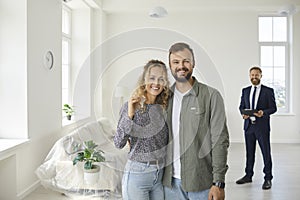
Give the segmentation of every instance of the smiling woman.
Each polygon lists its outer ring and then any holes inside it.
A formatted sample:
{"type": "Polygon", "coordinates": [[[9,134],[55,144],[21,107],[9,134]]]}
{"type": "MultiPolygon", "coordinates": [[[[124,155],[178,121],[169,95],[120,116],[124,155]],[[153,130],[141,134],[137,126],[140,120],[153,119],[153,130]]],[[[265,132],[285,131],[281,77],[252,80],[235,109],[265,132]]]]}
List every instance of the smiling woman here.
{"type": "Polygon", "coordinates": [[[134,96],[143,97],[141,96],[146,96],[146,103],[150,104],[157,103],[162,104],[165,109],[166,107],[168,94],[167,96],[169,82],[167,78],[167,72],[165,64],[163,62],[156,60],[152,60],[148,62],[144,68],[144,71],[138,82],[138,87],[135,92],[134,96]]]}
{"type": "Polygon", "coordinates": [[[114,143],[117,148],[123,148],[129,143],[130,150],[122,181],[122,195],[124,200],[139,199],[147,199],[154,200],[163,198],[162,174],[165,162],[166,149],[168,134],[168,128],[166,124],[164,116],[168,101],[169,93],[169,82],[167,76],[167,70],[166,66],[162,61],[156,60],[150,60],[144,67],[144,71],[139,79],[137,87],[129,101],[124,104],[120,112],[120,116],[117,128],[117,132],[114,138],[114,143]]]}

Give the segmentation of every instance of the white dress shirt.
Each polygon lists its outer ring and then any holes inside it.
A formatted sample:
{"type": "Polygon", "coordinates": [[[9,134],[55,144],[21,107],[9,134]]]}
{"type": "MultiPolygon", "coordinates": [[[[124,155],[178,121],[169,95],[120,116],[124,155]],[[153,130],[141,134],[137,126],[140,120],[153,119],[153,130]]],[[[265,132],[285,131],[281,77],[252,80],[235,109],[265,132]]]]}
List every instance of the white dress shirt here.
{"type": "MultiPolygon", "coordinates": [[[[252,99],[254,91],[255,88],[253,87],[256,87],[255,100],[255,106],[254,104],[253,108],[256,109],[257,105],[258,98],[261,90],[261,84],[257,85],[252,85],[249,98],[250,106],[251,109],[252,107],[252,99]]],[[[257,119],[253,116],[249,118],[253,121],[254,121],[257,119]]]]}

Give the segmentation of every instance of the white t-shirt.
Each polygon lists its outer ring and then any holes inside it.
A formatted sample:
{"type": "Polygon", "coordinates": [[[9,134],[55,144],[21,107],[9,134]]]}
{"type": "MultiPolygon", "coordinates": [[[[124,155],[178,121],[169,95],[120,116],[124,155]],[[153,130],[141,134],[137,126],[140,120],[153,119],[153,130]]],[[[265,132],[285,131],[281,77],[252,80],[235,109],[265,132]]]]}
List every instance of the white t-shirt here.
{"type": "Polygon", "coordinates": [[[189,91],[182,93],[176,89],[176,87],[175,86],[173,102],[172,115],[172,122],[173,142],[173,177],[179,179],[181,179],[181,172],[180,153],[180,144],[179,140],[180,140],[179,134],[180,130],[180,114],[183,96],[187,94],[189,91]]]}

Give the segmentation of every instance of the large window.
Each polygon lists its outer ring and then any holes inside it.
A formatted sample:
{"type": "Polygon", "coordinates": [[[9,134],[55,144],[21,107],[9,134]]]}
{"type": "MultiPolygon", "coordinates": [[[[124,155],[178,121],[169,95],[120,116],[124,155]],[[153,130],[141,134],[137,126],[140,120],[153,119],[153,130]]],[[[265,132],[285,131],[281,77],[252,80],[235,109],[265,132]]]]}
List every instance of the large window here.
{"type": "Polygon", "coordinates": [[[72,40],[71,27],[71,10],[69,9],[65,6],[63,6],[62,13],[62,105],[67,104],[71,104],[72,99],[71,98],[71,44],[72,40]]]}
{"type": "Polygon", "coordinates": [[[276,101],[279,113],[287,113],[290,111],[289,100],[289,71],[290,67],[289,62],[289,28],[288,17],[284,16],[260,16],[258,21],[259,25],[259,38],[260,60],[260,65],[263,71],[263,83],[273,88],[274,88],[276,101]]]}

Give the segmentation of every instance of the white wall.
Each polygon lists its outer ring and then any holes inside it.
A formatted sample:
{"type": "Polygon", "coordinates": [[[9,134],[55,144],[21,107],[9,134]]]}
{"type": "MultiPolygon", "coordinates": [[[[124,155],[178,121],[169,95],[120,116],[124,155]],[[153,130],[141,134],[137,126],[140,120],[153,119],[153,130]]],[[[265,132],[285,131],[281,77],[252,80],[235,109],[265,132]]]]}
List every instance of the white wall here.
{"type": "MultiPolygon", "coordinates": [[[[193,40],[205,50],[207,54],[215,65],[218,73],[221,78],[222,85],[224,88],[224,97],[228,120],[228,124],[230,132],[230,138],[232,142],[243,142],[243,121],[240,116],[238,109],[240,98],[242,88],[249,85],[248,71],[251,65],[259,63],[258,47],[257,40],[257,16],[262,12],[256,11],[252,6],[251,10],[243,9],[224,10],[220,9],[216,10],[210,9],[206,11],[203,9],[199,12],[182,12],[170,13],[166,18],[156,19],[151,19],[144,13],[135,12],[133,13],[115,13],[107,15],[107,38],[121,34],[127,31],[149,27],[156,27],[181,33],[193,40]]],[[[299,24],[300,16],[298,12],[294,17],[294,65],[292,74],[292,78],[293,90],[292,88],[293,106],[292,115],[273,115],[271,120],[272,122],[272,129],[271,142],[300,142],[300,130],[298,125],[300,110],[296,100],[299,98],[299,90],[295,89],[300,84],[296,74],[299,74],[300,62],[297,53],[300,47],[299,34],[300,28],[299,24]]],[[[129,60],[119,65],[116,69],[117,76],[109,76],[109,79],[117,82],[118,78],[126,75],[136,62],[136,60],[129,60]]],[[[114,89],[115,84],[111,84],[112,81],[107,81],[103,83],[107,93],[106,97],[112,98],[112,94],[110,91],[114,89]]],[[[201,60],[196,60],[196,67],[201,72],[207,67],[202,65],[201,60]]],[[[207,84],[214,85],[215,80],[211,77],[204,77],[207,84]]],[[[163,42],[162,38],[157,37],[152,43],[163,42]]],[[[139,61],[152,54],[149,54],[135,58],[139,61]]],[[[108,116],[112,116],[107,109],[103,114],[108,116]]],[[[269,7],[265,7],[267,13],[269,7]]],[[[166,45],[166,50],[170,47],[166,45]]],[[[136,38],[141,40],[143,38],[136,38]]]]}
{"type": "Polygon", "coordinates": [[[76,110],[75,116],[77,120],[83,119],[90,116],[91,111],[91,107],[90,78],[90,71],[89,56],[91,48],[91,12],[89,7],[85,5],[85,6],[78,9],[74,9],[72,12],[72,59],[71,63],[72,67],[71,71],[73,91],[72,103],[76,110]]]}
{"type": "Polygon", "coordinates": [[[4,167],[6,174],[1,173],[1,180],[16,179],[10,185],[12,188],[8,192],[4,188],[0,189],[1,197],[5,197],[5,199],[19,199],[23,197],[38,185],[38,181],[34,172],[46,155],[56,139],[61,129],[61,0],[42,1],[37,0],[11,1],[5,0],[0,3],[0,22],[1,32],[0,41],[1,45],[0,54],[0,83],[1,87],[0,110],[1,137],[8,138],[29,138],[30,142],[17,149],[14,155],[0,163],[2,167],[7,162],[15,166],[8,168],[4,167]],[[54,65],[52,70],[47,70],[44,66],[44,55],[50,49],[54,55],[54,65]]]}
{"type": "Polygon", "coordinates": [[[26,18],[27,12],[25,8],[26,6],[26,0],[21,0],[14,4],[9,0],[1,0],[0,5],[0,28],[1,32],[0,37],[0,108],[0,138],[27,138],[28,133],[27,129],[27,96],[26,92],[27,84],[27,71],[26,73],[27,65],[27,52],[26,39],[27,35],[26,18]]]}
{"type": "MultiPolygon", "coordinates": [[[[105,30],[106,24],[106,14],[101,10],[103,9],[94,9],[92,15],[92,24],[93,29],[92,36],[92,46],[91,50],[92,54],[94,54],[93,52],[97,51],[97,50],[106,36],[106,28],[105,30]]],[[[99,113],[95,113],[95,111],[100,111],[104,105],[99,103],[97,103],[93,103],[98,101],[99,102],[102,98],[102,88],[100,87],[97,92],[96,95],[94,90],[91,91],[91,95],[92,105],[91,104],[92,115],[98,115],[102,116],[103,115],[99,113]]],[[[98,88],[97,83],[98,79],[98,75],[96,74],[99,74],[98,69],[97,69],[93,67],[91,68],[92,78],[92,88],[98,88]]]]}
{"type": "Polygon", "coordinates": [[[34,171],[40,164],[47,154],[61,129],[61,47],[61,0],[56,0],[52,1],[28,0],[25,8],[27,11],[27,66],[28,88],[28,128],[30,143],[24,149],[20,150],[17,161],[17,172],[18,194],[26,193],[26,190],[37,181],[34,171]],[[54,65],[51,70],[47,70],[43,64],[43,59],[44,55],[50,49],[54,55],[54,65]]]}
{"type": "MultiPolygon", "coordinates": [[[[31,140],[13,152],[5,159],[0,161],[0,168],[1,180],[0,185],[5,185],[5,180],[12,180],[6,182],[7,186],[0,188],[0,199],[2,198],[11,200],[16,199],[21,199],[38,186],[39,182],[34,172],[43,161],[54,143],[59,138],[66,133],[62,131],[61,90],[61,17],[62,0],[45,0],[7,1],[5,0],[0,2],[0,26],[1,30],[0,41],[0,92],[1,96],[0,101],[0,138],[28,138],[31,140]],[[50,49],[54,55],[54,65],[51,70],[47,70],[44,66],[44,55],[50,49]]],[[[76,67],[72,74],[75,79],[81,69],[80,68],[87,58],[92,47],[91,41],[91,37],[99,42],[102,38],[91,33],[92,18],[102,14],[95,11],[95,14],[88,9],[82,9],[74,13],[75,20],[81,28],[79,35],[73,35],[77,39],[74,46],[80,51],[74,52],[74,64],[76,67]]],[[[88,99],[92,98],[88,92],[88,99]]],[[[97,26],[103,33],[101,27],[97,26]]],[[[98,19],[94,21],[99,23],[98,19]]],[[[72,126],[66,128],[72,128],[72,126]]]]}

